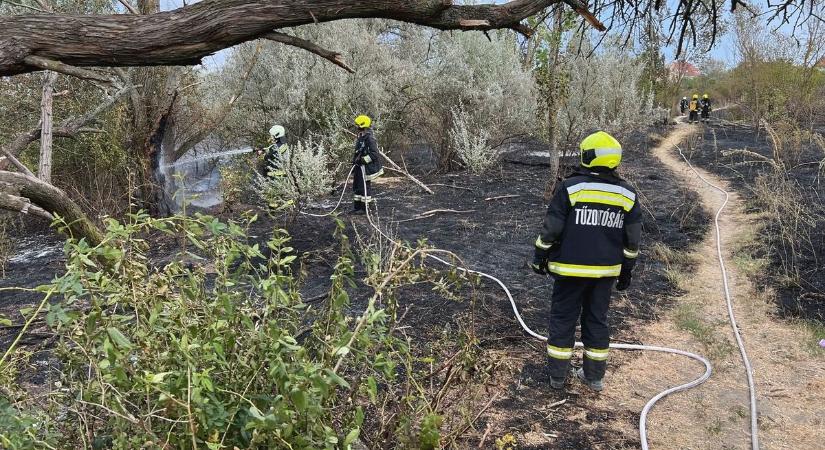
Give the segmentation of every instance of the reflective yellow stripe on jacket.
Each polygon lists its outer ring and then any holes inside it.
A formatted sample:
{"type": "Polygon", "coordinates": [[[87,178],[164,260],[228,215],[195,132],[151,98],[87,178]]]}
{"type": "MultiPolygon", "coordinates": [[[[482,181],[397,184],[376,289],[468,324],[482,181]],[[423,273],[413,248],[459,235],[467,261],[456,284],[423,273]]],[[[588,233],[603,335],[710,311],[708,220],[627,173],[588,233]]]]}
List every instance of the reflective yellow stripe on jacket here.
{"type": "Polygon", "coordinates": [[[554,245],[551,243],[545,243],[541,238],[541,236],[539,236],[536,241],[534,246],[543,250],[549,250],[554,245]]]}
{"type": "Polygon", "coordinates": [[[634,251],[626,248],[623,249],[623,254],[626,258],[630,259],[634,259],[638,257],[640,253],[639,249],[634,251]]]}
{"type": "Polygon", "coordinates": [[[571,205],[574,206],[580,202],[603,204],[620,207],[629,212],[635,204],[636,198],[636,194],[622,186],[606,183],[588,182],[590,183],[579,183],[568,188],[567,189],[571,205]]]}
{"type": "Polygon", "coordinates": [[[621,264],[604,266],[592,265],[583,265],[569,264],[557,262],[550,262],[548,266],[550,272],[563,276],[589,278],[618,277],[621,271],[621,264]]]}

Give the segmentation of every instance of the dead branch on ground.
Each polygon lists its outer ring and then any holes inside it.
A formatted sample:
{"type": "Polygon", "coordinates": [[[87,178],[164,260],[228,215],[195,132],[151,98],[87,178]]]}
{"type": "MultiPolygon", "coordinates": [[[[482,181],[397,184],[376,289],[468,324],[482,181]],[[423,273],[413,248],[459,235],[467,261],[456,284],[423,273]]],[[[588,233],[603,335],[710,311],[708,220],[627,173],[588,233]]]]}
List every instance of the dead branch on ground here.
{"type": "Polygon", "coordinates": [[[85,238],[88,243],[93,246],[98,245],[103,239],[103,233],[71,198],[62,190],[35,177],[19,173],[4,171],[0,171],[0,187],[2,187],[3,201],[0,201],[0,207],[20,212],[31,212],[46,217],[35,208],[39,208],[53,216],[59,216],[65,220],[67,234],[77,239],[85,238]]]}
{"type": "Polygon", "coordinates": [[[473,189],[464,187],[447,184],[441,183],[436,183],[434,184],[430,184],[430,186],[439,186],[446,187],[454,189],[464,190],[474,192],[474,190],[473,189]]]}
{"type": "Polygon", "coordinates": [[[424,212],[412,218],[395,221],[395,223],[400,223],[430,218],[437,214],[442,213],[463,214],[475,212],[477,210],[463,210],[441,209],[436,209],[424,212]]]}
{"type": "Polygon", "coordinates": [[[520,197],[520,195],[512,194],[510,195],[505,195],[486,198],[485,197],[485,201],[490,201],[503,199],[516,198],[520,197]]]}
{"type": "Polygon", "coordinates": [[[391,167],[385,167],[389,170],[397,172],[402,174],[411,180],[415,183],[420,187],[430,194],[434,194],[434,192],[422,182],[412,175],[407,171],[403,169],[383,152],[379,150],[379,154],[389,163],[391,167]]]}

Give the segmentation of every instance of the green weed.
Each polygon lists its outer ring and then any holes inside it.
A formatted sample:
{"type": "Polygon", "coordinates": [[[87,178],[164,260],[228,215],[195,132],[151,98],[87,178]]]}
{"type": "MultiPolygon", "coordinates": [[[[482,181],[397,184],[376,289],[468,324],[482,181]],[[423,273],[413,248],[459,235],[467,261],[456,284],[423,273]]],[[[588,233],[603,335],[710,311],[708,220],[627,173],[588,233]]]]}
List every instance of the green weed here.
{"type": "Polygon", "coordinates": [[[699,315],[698,306],[683,304],[676,308],[675,313],[675,323],[679,328],[688,332],[703,345],[712,359],[721,359],[730,354],[733,350],[733,346],[717,329],[717,324],[710,323],[702,319],[699,315]]]}
{"type": "Polygon", "coordinates": [[[104,243],[91,248],[84,240],[67,242],[67,273],[46,287],[60,293],[61,301],[47,305],[46,321],[58,338],[54,355],[60,362],[60,384],[48,387],[40,400],[27,397],[10,376],[0,379],[0,446],[15,449],[55,446],[63,448],[259,448],[346,449],[375,430],[393,429],[406,422],[408,436],[394,436],[425,448],[438,448],[441,421],[422,390],[410,389],[416,382],[408,340],[397,336],[396,291],[404,285],[435,278],[429,268],[412,264],[427,248],[400,248],[386,256],[384,270],[376,269],[365,282],[375,291],[369,299],[351,298],[355,259],[341,221],[335,231],[339,245],[325,305],[304,304],[292,269],[299,265],[287,231],[275,229],[268,241],[260,245],[248,237],[247,229],[255,219],[225,223],[206,215],[154,219],[139,212],[124,223],[108,219],[104,243]],[[173,262],[157,267],[148,258],[147,232],[183,238],[189,245],[173,262]],[[383,424],[380,418],[365,422],[366,411],[380,405],[392,422],[383,424]]]}

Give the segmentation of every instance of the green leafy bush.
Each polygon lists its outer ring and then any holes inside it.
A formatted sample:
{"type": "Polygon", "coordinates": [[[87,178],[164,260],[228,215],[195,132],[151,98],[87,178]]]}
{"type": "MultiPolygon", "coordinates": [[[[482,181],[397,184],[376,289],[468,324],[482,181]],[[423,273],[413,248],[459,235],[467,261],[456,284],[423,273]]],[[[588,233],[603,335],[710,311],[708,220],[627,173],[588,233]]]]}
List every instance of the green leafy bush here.
{"type": "Polygon", "coordinates": [[[422,448],[438,448],[440,419],[436,419],[421,390],[410,389],[415,375],[407,341],[396,337],[395,291],[401,286],[428,280],[430,270],[418,264],[427,249],[399,248],[372,269],[364,281],[375,291],[366,302],[355,303],[348,292],[354,287],[354,257],[340,221],[335,232],[340,244],[325,304],[315,307],[303,302],[293,270],[300,260],[285,231],[276,229],[263,246],[248,239],[247,228],[256,218],[247,216],[242,223],[225,223],[205,215],[156,219],[139,212],[124,224],[109,218],[104,243],[92,248],[83,241],[67,243],[67,273],[43,289],[61,294],[61,301],[46,305],[46,321],[59,338],[55,353],[60,371],[42,396],[26,397],[8,377],[0,380],[0,442],[7,448],[55,447],[66,448],[290,448],[295,449],[348,448],[372,430],[393,430],[398,441],[421,442],[422,448]],[[157,265],[150,256],[151,242],[163,241],[165,235],[186,243],[181,253],[170,262],[157,265]],[[392,411],[391,422],[382,423],[380,417],[365,423],[366,412],[377,406],[392,411]],[[353,318],[352,310],[364,312],[353,318]]]}
{"type": "Polygon", "coordinates": [[[255,174],[255,189],[267,205],[280,205],[289,204],[298,205],[319,198],[328,193],[333,181],[333,174],[329,167],[329,160],[327,148],[308,140],[289,147],[282,155],[279,167],[267,167],[268,176],[255,174]]]}

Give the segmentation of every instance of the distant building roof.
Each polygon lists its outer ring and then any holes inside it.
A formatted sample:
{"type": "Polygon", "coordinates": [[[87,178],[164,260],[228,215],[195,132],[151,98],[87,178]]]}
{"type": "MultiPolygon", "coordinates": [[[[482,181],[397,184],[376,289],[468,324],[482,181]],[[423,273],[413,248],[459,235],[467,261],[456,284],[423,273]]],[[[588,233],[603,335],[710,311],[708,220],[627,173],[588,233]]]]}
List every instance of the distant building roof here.
{"type": "Polygon", "coordinates": [[[825,57],[822,57],[815,65],[815,67],[821,69],[825,69],[825,57]]]}
{"type": "Polygon", "coordinates": [[[688,62],[684,61],[674,61],[669,67],[670,74],[674,77],[679,76],[690,78],[696,77],[701,75],[701,71],[692,64],[688,62]]]}

